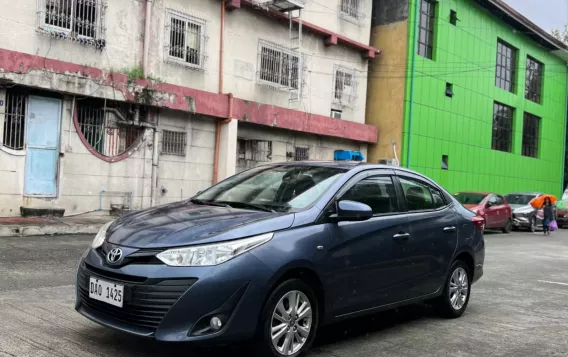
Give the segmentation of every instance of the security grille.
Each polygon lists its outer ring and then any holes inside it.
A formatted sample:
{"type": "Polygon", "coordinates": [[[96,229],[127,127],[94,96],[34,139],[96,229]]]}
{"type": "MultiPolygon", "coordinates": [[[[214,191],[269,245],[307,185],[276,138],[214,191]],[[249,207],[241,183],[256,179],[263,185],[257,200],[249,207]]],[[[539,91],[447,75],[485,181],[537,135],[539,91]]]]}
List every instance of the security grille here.
{"type": "Polygon", "coordinates": [[[208,38],[206,32],[206,24],[205,20],[195,17],[173,10],[167,10],[168,17],[165,31],[166,35],[165,60],[169,62],[186,66],[196,69],[205,69],[206,51],[206,43],[208,38]]]}
{"type": "Polygon", "coordinates": [[[339,7],[339,14],[345,17],[350,17],[354,19],[358,19],[361,17],[360,6],[360,0],[341,0],[339,7]]]}
{"type": "Polygon", "coordinates": [[[105,22],[105,14],[107,5],[105,0],[38,0],[38,27],[41,31],[60,38],[68,38],[102,47],[105,45],[104,39],[106,31],[105,22]]]}
{"type": "Polygon", "coordinates": [[[334,104],[345,106],[352,106],[355,104],[356,92],[356,88],[355,71],[342,68],[336,67],[334,73],[334,104]]]}
{"type": "Polygon", "coordinates": [[[27,90],[21,88],[15,87],[6,90],[5,108],[6,108],[4,119],[2,144],[6,147],[15,150],[25,150],[25,145],[26,103],[28,96],[27,90]]]}
{"type": "Polygon", "coordinates": [[[85,139],[92,149],[105,156],[110,157],[117,156],[125,152],[135,144],[140,136],[144,134],[144,128],[118,118],[105,108],[104,101],[95,99],[78,100],[77,108],[78,122],[80,130],[85,139]]]}
{"type": "Polygon", "coordinates": [[[307,147],[295,147],[294,161],[302,161],[309,160],[309,148],[307,147]]]}
{"type": "Polygon", "coordinates": [[[298,90],[299,72],[299,53],[274,43],[267,41],[261,40],[259,44],[258,65],[258,77],[259,83],[278,88],[293,90],[298,90]]]}
{"type": "Polygon", "coordinates": [[[162,144],[161,153],[164,154],[184,156],[186,155],[187,139],[187,132],[183,132],[164,130],[162,134],[162,144]]]}

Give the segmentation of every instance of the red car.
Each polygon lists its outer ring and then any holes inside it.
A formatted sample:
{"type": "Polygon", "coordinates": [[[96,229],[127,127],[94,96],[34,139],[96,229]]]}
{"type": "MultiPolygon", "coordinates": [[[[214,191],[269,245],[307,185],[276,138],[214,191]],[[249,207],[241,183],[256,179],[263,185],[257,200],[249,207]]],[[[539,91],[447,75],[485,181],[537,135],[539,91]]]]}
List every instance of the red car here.
{"type": "Polygon", "coordinates": [[[500,229],[505,233],[510,233],[513,227],[512,210],[507,201],[503,196],[497,194],[485,192],[459,192],[454,195],[455,198],[467,208],[474,212],[479,216],[484,218],[485,223],[483,228],[494,229],[500,229]]]}

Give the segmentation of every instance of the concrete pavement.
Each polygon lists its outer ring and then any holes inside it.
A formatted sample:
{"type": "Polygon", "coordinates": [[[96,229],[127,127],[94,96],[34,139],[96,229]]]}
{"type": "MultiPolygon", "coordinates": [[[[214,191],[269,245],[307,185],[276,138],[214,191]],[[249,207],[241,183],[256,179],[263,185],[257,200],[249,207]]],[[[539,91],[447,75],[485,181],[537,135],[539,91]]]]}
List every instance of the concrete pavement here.
{"type": "Polygon", "coordinates": [[[108,214],[108,212],[102,211],[96,211],[90,213],[74,216],[60,217],[0,217],[0,237],[7,237],[18,236],[25,237],[30,236],[51,235],[82,234],[96,234],[102,225],[117,218],[108,214]]]}
{"type": "MultiPolygon", "coordinates": [[[[528,356],[568,356],[568,231],[560,231],[549,237],[538,234],[520,233],[506,234],[486,234],[487,252],[485,275],[473,288],[470,304],[465,315],[456,321],[438,318],[427,306],[416,306],[351,321],[321,330],[315,347],[310,356],[350,357],[355,356],[423,357],[458,356],[528,356]]],[[[78,258],[91,242],[92,236],[56,236],[50,237],[0,238],[0,357],[56,356],[61,357],[151,357],[180,355],[198,357],[239,355],[240,350],[233,348],[209,350],[197,350],[182,344],[164,344],[132,337],[98,326],[74,312],[74,274],[78,258]]]]}

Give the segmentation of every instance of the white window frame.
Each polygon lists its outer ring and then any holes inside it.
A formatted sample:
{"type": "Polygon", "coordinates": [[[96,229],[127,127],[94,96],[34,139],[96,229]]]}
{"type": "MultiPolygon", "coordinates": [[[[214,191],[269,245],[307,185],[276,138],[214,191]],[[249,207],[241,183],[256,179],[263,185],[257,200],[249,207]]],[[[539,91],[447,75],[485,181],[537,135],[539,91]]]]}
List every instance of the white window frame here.
{"type": "Polygon", "coordinates": [[[338,11],[339,16],[347,20],[357,23],[361,19],[363,15],[361,12],[361,4],[362,0],[339,0],[338,11]]]}
{"type": "MultiPolygon", "coordinates": [[[[206,68],[208,34],[207,29],[207,22],[205,19],[188,14],[172,9],[166,9],[165,35],[164,56],[165,62],[197,70],[205,70],[206,68]],[[176,56],[172,56],[170,52],[171,42],[171,33],[172,19],[176,19],[185,23],[186,33],[184,37],[184,47],[186,47],[187,41],[187,34],[188,24],[195,26],[199,26],[200,30],[198,35],[199,49],[197,55],[199,59],[199,64],[192,63],[176,56]]],[[[185,51],[183,55],[187,57],[187,53],[185,51]]]]}
{"type": "Polygon", "coordinates": [[[303,80],[303,73],[304,67],[302,63],[305,59],[300,52],[294,51],[286,47],[270,41],[260,39],[258,47],[257,72],[257,80],[259,84],[274,88],[291,91],[297,93],[300,87],[300,81],[303,80]],[[278,68],[279,75],[274,74],[274,78],[278,78],[278,82],[264,79],[263,78],[262,70],[263,54],[264,49],[281,53],[278,68]],[[292,76],[292,66],[288,65],[288,84],[283,84],[282,76],[283,54],[287,55],[290,58],[298,57],[298,67],[296,80],[292,76]],[[291,85],[296,81],[296,87],[291,85]]]}
{"type": "Polygon", "coordinates": [[[55,35],[63,34],[71,38],[77,39],[94,40],[104,40],[105,25],[105,16],[107,4],[105,0],[89,0],[95,4],[95,17],[96,21],[95,28],[95,36],[93,37],[75,33],[74,28],[75,13],[76,5],[78,0],[37,0],[38,8],[37,12],[38,20],[38,30],[46,32],[55,35]],[[54,25],[46,23],[47,9],[47,5],[50,3],[59,3],[62,1],[71,6],[71,16],[69,28],[54,25]]]}
{"type": "Polygon", "coordinates": [[[357,96],[357,71],[340,65],[335,65],[334,67],[332,89],[333,87],[332,98],[332,103],[337,107],[355,107],[357,96]],[[343,79],[343,88],[339,94],[340,89],[337,86],[339,79],[339,73],[342,73],[343,79]],[[350,90],[346,92],[346,75],[351,75],[351,81],[350,90]]]}

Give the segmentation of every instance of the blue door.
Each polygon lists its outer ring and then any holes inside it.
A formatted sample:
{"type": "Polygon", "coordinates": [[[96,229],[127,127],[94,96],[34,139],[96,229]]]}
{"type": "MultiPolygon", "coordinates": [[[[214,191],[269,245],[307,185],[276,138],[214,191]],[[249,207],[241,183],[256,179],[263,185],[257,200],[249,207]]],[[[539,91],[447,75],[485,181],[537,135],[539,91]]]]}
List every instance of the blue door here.
{"type": "Polygon", "coordinates": [[[24,194],[28,196],[53,197],[57,196],[57,178],[59,137],[61,114],[61,100],[49,98],[30,96],[28,105],[26,145],[27,144],[24,189],[24,194]]]}

